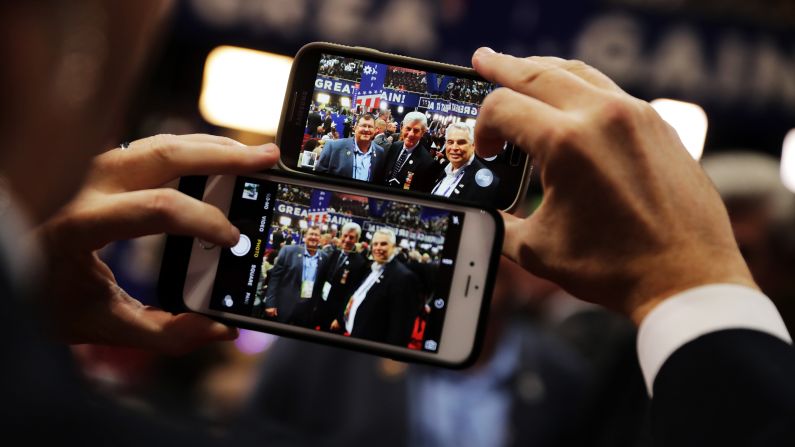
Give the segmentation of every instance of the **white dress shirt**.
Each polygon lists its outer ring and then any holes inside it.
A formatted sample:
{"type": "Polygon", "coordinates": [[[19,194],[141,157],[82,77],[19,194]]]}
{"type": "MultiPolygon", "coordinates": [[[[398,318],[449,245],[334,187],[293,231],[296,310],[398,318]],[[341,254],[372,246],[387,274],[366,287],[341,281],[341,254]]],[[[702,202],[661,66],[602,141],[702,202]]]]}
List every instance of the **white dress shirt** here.
{"type": "Polygon", "coordinates": [[[656,306],[644,319],[639,327],[637,346],[640,364],[649,395],[652,396],[654,380],[665,361],[678,349],[687,343],[709,333],[729,329],[749,329],[767,333],[789,343],[793,343],[781,317],[771,300],[756,289],[734,284],[711,284],[690,289],[677,294],[656,306]]]}
{"type": "Polygon", "coordinates": [[[355,318],[358,308],[364,300],[367,294],[372,287],[379,279],[383,270],[385,264],[379,264],[374,262],[371,266],[371,272],[365,280],[353,294],[351,307],[349,311],[347,320],[345,322],[345,328],[348,333],[352,333],[355,318]]]}
{"type": "Polygon", "coordinates": [[[453,169],[452,163],[448,163],[444,168],[445,176],[432,190],[432,194],[441,196],[450,197],[451,194],[460,181],[467,167],[471,165],[474,159],[474,155],[473,154],[465,165],[458,169],[453,169]]]}

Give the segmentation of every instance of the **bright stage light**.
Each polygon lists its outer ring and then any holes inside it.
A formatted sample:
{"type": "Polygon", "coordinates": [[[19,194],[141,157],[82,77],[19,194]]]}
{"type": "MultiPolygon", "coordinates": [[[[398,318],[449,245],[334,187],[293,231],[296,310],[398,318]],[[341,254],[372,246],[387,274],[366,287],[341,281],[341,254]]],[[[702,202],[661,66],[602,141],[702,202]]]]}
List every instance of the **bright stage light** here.
{"type": "Polygon", "coordinates": [[[228,46],[220,46],[211,51],[206,60],[199,104],[200,111],[205,120],[216,125],[271,135],[275,135],[280,119],[282,105],[292,63],[292,58],[275,54],[228,46]]]}
{"type": "Polygon", "coordinates": [[[795,129],[791,129],[785,137],[783,145],[780,166],[781,164],[781,178],[782,182],[790,191],[795,192],[795,129]]]}
{"type": "Polygon", "coordinates": [[[667,99],[655,99],[650,103],[660,116],[674,128],[685,147],[694,159],[699,160],[703,152],[708,124],[708,119],[703,109],[696,104],[667,99]]]}

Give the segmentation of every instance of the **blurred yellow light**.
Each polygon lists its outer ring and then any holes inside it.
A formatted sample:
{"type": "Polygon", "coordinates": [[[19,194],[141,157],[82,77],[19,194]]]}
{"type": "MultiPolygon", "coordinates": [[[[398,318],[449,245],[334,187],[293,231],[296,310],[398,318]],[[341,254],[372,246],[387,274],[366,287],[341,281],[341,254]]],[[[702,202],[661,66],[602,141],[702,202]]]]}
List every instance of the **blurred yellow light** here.
{"type": "Polygon", "coordinates": [[[330,102],[330,95],[329,95],[325,93],[318,93],[317,96],[317,102],[322,104],[326,104],[330,102]]]}
{"type": "Polygon", "coordinates": [[[655,99],[650,103],[660,116],[676,130],[684,146],[694,159],[699,160],[703,152],[708,124],[708,120],[706,114],[702,108],[696,104],[668,99],[655,99]]]}
{"type": "Polygon", "coordinates": [[[790,191],[795,192],[795,129],[791,129],[785,137],[782,150],[781,163],[781,178],[782,182],[790,191]]]}
{"type": "Polygon", "coordinates": [[[346,108],[350,108],[351,103],[351,99],[348,97],[341,97],[340,99],[340,103],[342,107],[346,108]]]}
{"type": "Polygon", "coordinates": [[[199,104],[200,111],[205,120],[216,125],[270,135],[276,134],[292,62],[292,58],[284,56],[242,48],[227,46],[220,46],[211,51],[206,60],[199,104]]]}

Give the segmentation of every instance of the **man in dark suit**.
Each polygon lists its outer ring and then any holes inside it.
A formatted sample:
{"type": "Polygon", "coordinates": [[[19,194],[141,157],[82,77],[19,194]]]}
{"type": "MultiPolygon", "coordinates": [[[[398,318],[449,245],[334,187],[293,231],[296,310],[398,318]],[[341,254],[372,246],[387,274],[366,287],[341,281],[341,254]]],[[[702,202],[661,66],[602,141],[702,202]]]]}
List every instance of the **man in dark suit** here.
{"type": "Polygon", "coordinates": [[[352,336],[406,347],[410,340],[412,325],[421,305],[419,301],[418,279],[414,273],[393,257],[396,241],[395,233],[388,229],[380,229],[375,232],[371,241],[373,261],[370,274],[363,279],[331,326],[333,330],[341,330],[352,336]]]}
{"type": "Polygon", "coordinates": [[[427,117],[423,113],[415,111],[405,114],[402,130],[404,136],[403,140],[389,145],[386,151],[385,175],[384,182],[387,186],[423,192],[430,192],[437,174],[437,166],[428,150],[420,141],[427,130],[427,117]]]}
{"type": "Polygon", "coordinates": [[[367,272],[368,262],[365,257],[355,251],[356,245],[361,235],[361,228],[356,222],[348,222],[340,229],[340,247],[329,252],[329,257],[322,270],[317,274],[321,283],[315,288],[313,319],[312,326],[327,331],[331,329],[331,323],[343,309],[348,300],[367,272]]]}
{"type": "Polygon", "coordinates": [[[311,106],[307,121],[307,132],[311,137],[315,138],[319,138],[323,135],[318,135],[318,128],[323,125],[323,119],[318,111],[316,106],[311,106]]]}
{"type": "Polygon", "coordinates": [[[373,142],[375,131],[375,121],[372,115],[366,114],[360,117],[354,130],[354,137],[327,141],[313,170],[359,180],[373,182],[381,182],[383,177],[383,169],[385,160],[383,148],[373,142]]]}
{"type": "Polygon", "coordinates": [[[332,116],[330,111],[326,111],[322,126],[323,126],[323,134],[327,134],[331,131],[333,120],[332,116]]]}
{"type": "Polygon", "coordinates": [[[492,171],[480,162],[474,154],[474,132],[471,127],[463,123],[453,123],[446,129],[446,137],[445,152],[448,163],[438,178],[432,192],[432,194],[477,203],[484,206],[493,202],[496,197],[499,181],[492,171]]]}
{"type": "Polygon", "coordinates": [[[285,244],[290,236],[286,227],[278,228],[278,227],[271,233],[272,247],[273,249],[278,250],[285,244]]]}
{"type": "Polygon", "coordinates": [[[283,247],[280,251],[273,268],[268,272],[269,278],[265,302],[265,315],[280,322],[310,327],[312,311],[312,299],[318,279],[318,273],[323,267],[328,258],[328,254],[319,249],[320,228],[314,226],[306,228],[304,236],[304,245],[291,245],[283,247]]]}

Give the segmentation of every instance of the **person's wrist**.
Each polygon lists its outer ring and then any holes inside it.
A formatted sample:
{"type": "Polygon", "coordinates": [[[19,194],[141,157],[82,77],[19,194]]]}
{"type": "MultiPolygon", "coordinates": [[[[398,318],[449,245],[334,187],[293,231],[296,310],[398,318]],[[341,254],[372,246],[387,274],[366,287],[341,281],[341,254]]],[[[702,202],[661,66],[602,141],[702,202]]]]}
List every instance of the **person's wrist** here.
{"type": "Polygon", "coordinates": [[[656,307],[670,297],[689,289],[710,284],[736,284],[758,289],[748,268],[737,249],[727,249],[711,255],[691,256],[687,253],[674,253],[663,260],[657,259],[649,261],[649,265],[636,271],[643,272],[638,277],[637,283],[631,290],[625,302],[625,312],[638,327],[645,317],[656,307]]]}

